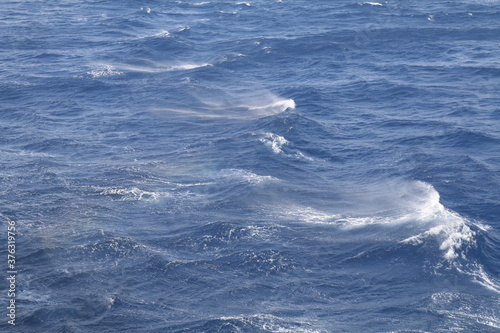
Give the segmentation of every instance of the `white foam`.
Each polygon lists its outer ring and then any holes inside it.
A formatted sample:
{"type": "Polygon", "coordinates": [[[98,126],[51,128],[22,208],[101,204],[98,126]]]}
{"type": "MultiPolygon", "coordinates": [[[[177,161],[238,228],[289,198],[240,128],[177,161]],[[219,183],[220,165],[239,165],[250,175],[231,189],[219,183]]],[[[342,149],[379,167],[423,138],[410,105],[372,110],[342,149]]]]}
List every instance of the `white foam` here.
{"type": "MultiPolygon", "coordinates": [[[[151,36],[146,36],[149,37],[160,37],[160,38],[164,37],[168,37],[170,36],[170,32],[167,30],[161,30],[161,31],[151,36]]],[[[142,37],[145,38],[147,37],[142,37]]]]}
{"type": "Polygon", "coordinates": [[[431,298],[434,304],[432,305],[438,307],[438,309],[433,309],[436,313],[452,320],[455,326],[455,329],[449,329],[455,331],[467,331],[466,327],[460,327],[462,323],[474,321],[480,324],[495,328],[500,328],[500,320],[488,309],[483,306],[472,306],[468,301],[466,297],[464,300],[464,295],[459,293],[443,292],[432,294],[431,298]],[[446,308],[453,307],[454,303],[464,304],[456,309],[447,310],[449,309],[442,309],[443,305],[446,308]]]}
{"type": "Polygon", "coordinates": [[[316,223],[325,224],[333,223],[342,217],[336,214],[330,214],[323,211],[318,210],[311,207],[292,206],[288,207],[284,213],[290,217],[297,218],[302,221],[309,223],[316,223]]]}
{"type": "Polygon", "coordinates": [[[383,4],[376,2],[362,2],[364,3],[359,3],[359,5],[364,5],[379,6],[383,6],[383,4]]]}
{"type": "Polygon", "coordinates": [[[250,105],[247,107],[251,110],[258,110],[267,109],[265,110],[273,109],[277,109],[279,113],[284,111],[288,109],[295,109],[296,105],[293,99],[282,99],[266,105],[256,105],[254,106],[250,105]]]}
{"type": "Polygon", "coordinates": [[[247,170],[239,169],[225,169],[221,170],[221,172],[224,177],[228,177],[233,178],[240,179],[251,184],[259,184],[265,182],[272,181],[276,181],[280,180],[274,177],[270,176],[268,176],[258,175],[254,173],[247,170]]]}
{"type": "Polygon", "coordinates": [[[28,289],[23,289],[25,290],[20,290],[17,297],[20,301],[28,303],[47,303],[51,300],[50,299],[49,295],[45,294],[42,294],[40,290],[35,292],[28,289]]]}
{"type": "Polygon", "coordinates": [[[5,156],[5,154],[9,155],[11,154],[15,156],[23,156],[42,157],[47,157],[52,158],[56,157],[56,155],[40,152],[27,151],[23,150],[17,150],[19,151],[13,150],[3,150],[2,152],[5,156]]]}
{"type": "Polygon", "coordinates": [[[253,327],[256,330],[263,330],[267,332],[284,333],[319,333],[324,331],[317,330],[312,328],[306,328],[313,326],[309,323],[303,321],[294,323],[288,323],[282,319],[278,317],[268,314],[255,314],[257,315],[244,316],[246,315],[235,316],[221,317],[217,319],[228,321],[238,321],[242,322],[246,324],[245,326],[253,327]]]}
{"type": "Polygon", "coordinates": [[[258,140],[261,142],[267,145],[272,148],[273,152],[277,154],[282,153],[282,147],[287,144],[289,143],[285,138],[276,134],[272,133],[264,133],[264,137],[258,140]]]}
{"type": "Polygon", "coordinates": [[[381,225],[400,226],[412,224],[415,226],[411,229],[419,233],[415,234],[398,241],[402,243],[417,245],[429,239],[437,240],[444,258],[450,262],[464,255],[463,250],[475,244],[475,232],[468,226],[468,221],[456,213],[445,208],[440,202],[439,194],[432,185],[422,182],[405,183],[401,182],[387,183],[356,190],[345,190],[341,195],[343,204],[332,203],[331,211],[300,205],[289,205],[286,215],[295,217],[302,221],[310,223],[331,224],[346,229],[360,228],[370,225],[381,225]]]}
{"type": "Polygon", "coordinates": [[[470,263],[464,267],[456,267],[462,274],[468,275],[472,277],[474,282],[478,283],[484,287],[490,290],[500,294],[500,282],[496,281],[485,272],[483,266],[477,263],[470,263]]]}
{"type": "Polygon", "coordinates": [[[112,75],[121,74],[125,72],[134,73],[159,73],[173,71],[186,70],[190,70],[210,66],[214,66],[210,63],[187,63],[169,64],[165,64],[153,62],[147,62],[147,65],[139,65],[121,64],[119,63],[110,65],[108,64],[103,64],[104,70],[90,72],[94,76],[112,75]]]}
{"type": "Polygon", "coordinates": [[[163,38],[170,37],[171,35],[170,31],[164,29],[159,31],[151,34],[146,35],[142,35],[134,38],[140,39],[153,38],[163,38]]]}
{"type": "MultiPolygon", "coordinates": [[[[295,102],[291,99],[284,99],[253,83],[240,81],[236,82],[222,82],[224,83],[211,82],[205,86],[198,83],[193,84],[188,81],[189,86],[186,86],[185,94],[182,99],[184,104],[179,104],[178,100],[165,101],[165,106],[154,108],[153,111],[160,115],[164,114],[169,117],[177,116],[218,119],[239,119],[246,120],[259,118],[278,114],[290,109],[295,108],[295,102]]],[[[186,69],[186,65],[182,68],[186,69]]]]}
{"type": "Polygon", "coordinates": [[[109,76],[120,75],[124,73],[118,70],[113,66],[109,65],[105,65],[98,68],[100,69],[93,70],[87,73],[88,74],[95,78],[106,76],[109,76]]]}
{"type": "Polygon", "coordinates": [[[169,196],[166,193],[154,192],[142,190],[136,187],[131,188],[109,188],[105,189],[100,192],[101,195],[115,195],[120,197],[124,201],[134,200],[143,201],[157,201],[161,197],[169,196]]]}
{"type": "Polygon", "coordinates": [[[246,231],[249,233],[249,237],[252,238],[257,238],[266,240],[271,239],[275,236],[275,232],[277,228],[283,228],[283,226],[277,225],[273,225],[272,227],[264,226],[258,226],[250,225],[248,226],[243,228],[242,231],[246,231]]]}
{"type": "Polygon", "coordinates": [[[469,251],[477,246],[476,242],[477,230],[487,232],[489,228],[480,224],[472,222],[441,205],[439,194],[432,185],[422,182],[395,182],[376,189],[367,186],[364,192],[344,192],[337,203],[331,202],[332,209],[322,209],[298,204],[288,203],[278,208],[278,214],[307,223],[327,224],[336,226],[343,229],[352,231],[369,226],[377,225],[382,228],[390,227],[391,232],[386,233],[384,239],[392,239],[402,244],[416,245],[437,243],[436,249],[441,252],[442,260],[436,263],[436,268],[443,267],[454,268],[462,274],[470,276],[473,281],[494,292],[500,293],[500,282],[486,273],[482,265],[468,255],[469,251]]]}
{"type": "Polygon", "coordinates": [[[471,245],[474,241],[475,234],[465,222],[458,214],[452,212],[448,212],[448,216],[443,216],[447,220],[445,224],[436,226],[422,233],[403,240],[402,243],[405,243],[417,245],[423,243],[425,239],[432,238],[436,238],[440,240],[440,244],[439,249],[444,252],[444,258],[451,262],[459,257],[459,251],[464,247],[471,245]]]}
{"type": "Polygon", "coordinates": [[[204,67],[213,66],[212,64],[208,63],[200,63],[198,64],[183,64],[175,66],[171,66],[170,69],[171,70],[189,70],[204,67]]]}
{"type": "Polygon", "coordinates": [[[205,186],[217,184],[214,182],[199,182],[197,183],[190,183],[186,184],[172,183],[175,185],[179,187],[188,187],[201,186],[205,186]]]}
{"type": "Polygon", "coordinates": [[[283,152],[284,146],[289,145],[290,142],[282,136],[273,133],[267,132],[262,134],[258,134],[252,133],[254,135],[258,135],[262,137],[258,140],[263,143],[267,146],[270,147],[275,154],[282,154],[289,157],[311,161],[314,159],[304,154],[296,149],[287,149],[288,153],[283,152]]]}

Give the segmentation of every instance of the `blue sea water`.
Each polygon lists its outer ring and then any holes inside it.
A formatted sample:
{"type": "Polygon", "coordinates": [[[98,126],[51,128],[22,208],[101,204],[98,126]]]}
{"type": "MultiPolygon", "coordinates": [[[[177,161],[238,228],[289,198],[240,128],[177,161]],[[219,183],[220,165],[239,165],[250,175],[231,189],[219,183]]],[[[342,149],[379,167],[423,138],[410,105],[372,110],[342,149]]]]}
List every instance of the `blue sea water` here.
{"type": "Polygon", "coordinates": [[[86,0],[3,0],[0,5],[0,201],[2,226],[0,275],[2,282],[0,325],[2,332],[500,332],[500,4],[499,0],[393,0],[361,3],[355,0],[250,0],[246,1],[198,0],[86,0]],[[16,223],[16,326],[7,323],[7,223],[16,223]]]}

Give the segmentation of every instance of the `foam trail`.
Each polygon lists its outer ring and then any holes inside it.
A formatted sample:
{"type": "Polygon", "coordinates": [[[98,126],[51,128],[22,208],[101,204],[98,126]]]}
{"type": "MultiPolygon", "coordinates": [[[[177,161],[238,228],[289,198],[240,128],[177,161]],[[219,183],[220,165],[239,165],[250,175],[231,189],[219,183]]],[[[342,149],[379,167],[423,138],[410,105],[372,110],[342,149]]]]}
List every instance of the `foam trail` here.
{"type": "Polygon", "coordinates": [[[479,224],[474,224],[457,213],[446,208],[440,201],[440,195],[432,185],[422,182],[395,182],[368,186],[358,191],[343,192],[340,196],[339,203],[321,202],[314,197],[310,206],[287,203],[279,213],[306,223],[330,224],[345,230],[364,232],[362,228],[377,225],[380,232],[386,230],[384,239],[392,238],[399,243],[417,246],[425,244],[438,244],[436,249],[441,253],[441,259],[436,264],[436,268],[443,266],[455,268],[460,273],[471,277],[473,281],[494,292],[500,293],[500,283],[486,273],[482,265],[474,258],[469,255],[471,249],[477,247],[476,238],[477,234],[476,229],[486,231],[489,229],[479,224]],[[314,207],[314,203],[320,203],[321,207],[314,207]]]}
{"type": "Polygon", "coordinates": [[[238,81],[239,82],[227,82],[221,83],[215,82],[211,82],[206,85],[197,83],[193,84],[189,82],[179,92],[175,99],[166,100],[163,106],[154,108],[153,111],[160,115],[171,117],[185,117],[215,119],[255,119],[275,115],[283,112],[289,109],[294,109],[296,105],[293,99],[288,99],[280,97],[255,83],[238,81]],[[178,100],[182,100],[186,104],[180,104],[178,100]]]}
{"type": "Polygon", "coordinates": [[[270,176],[266,176],[258,175],[247,170],[235,169],[223,169],[225,170],[221,170],[223,176],[227,176],[228,177],[237,179],[241,179],[251,184],[259,184],[263,182],[272,181],[278,181],[278,179],[274,177],[270,176]]]}
{"type": "Polygon", "coordinates": [[[261,137],[258,141],[263,143],[267,146],[270,147],[275,154],[282,154],[285,156],[297,159],[305,160],[309,161],[313,161],[314,159],[304,154],[296,149],[290,148],[286,149],[287,152],[284,151],[285,147],[291,143],[282,136],[273,133],[267,132],[262,134],[253,133],[251,134],[261,136],[261,137]]]}
{"type": "Polygon", "coordinates": [[[321,203],[328,209],[322,209],[318,207],[298,205],[289,205],[293,208],[287,210],[287,215],[296,217],[305,222],[332,224],[344,229],[353,229],[373,225],[397,227],[411,225],[410,235],[399,234],[395,237],[403,237],[399,242],[416,245],[421,244],[429,238],[437,239],[444,258],[449,261],[457,260],[463,249],[473,245],[475,233],[469,226],[467,221],[458,214],[445,208],[441,203],[439,194],[432,185],[422,182],[396,182],[373,185],[366,185],[363,189],[344,191],[340,194],[341,198],[338,205],[330,202],[321,203]]]}
{"type": "Polygon", "coordinates": [[[383,4],[376,2],[362,2],[364,3],[359,3],[359,5],[364,5],[379,6],[383,6],[383,4]]]}
{"type": "Polygon", "coordinates": [[[270,146],[274,153],[278,154],[283,152],[283,146],[289,144],[289,142],[283,137],[279,135],[272,133],[265,133],[263,138],[259,139],[259,141],[269,146],[270,146]]]}
{"type": "Polygon", "coordinates": [[[100,69],[88,73],[94,73],[98,74],[102,73],[102,75],[92,75],[95,76],[110,75],[114,74],[133,73],[138,73],[151,74],[167,72],[173,71],[190,70],[205,67],[213,66],[213,64],[205,62],[195,63],[182,63],[182,62],[171,64],[167,64],[149,61],[143,61],[144,65],[136,65],[120,63],[110,64],[98,64],[100,69]]]}
{"type": "Polygon", "coordinates": [[[241,106],[244,107],[248,107],[248,109],[252,111],[256,111],[257,114],[262,111],[263,114],[268,114],[271,109],[273,111],[271,112],[279,113],[283,112],[288,109],[295,109],[296,105],[294,100],[292,99],[278,99],[276,101],[266,105],[261,105],[251,106],[253,105],[245,106],[241,106]]]}
{"type": "Polygon", "coordinates": [[[168,193],[153,192],[140,189],[136,187],[131,188],[107,188],[100,192],[101,195],[115,196],[120,198],[120,200],[126,201],[130,200],[145,201],[157,201],[163,196],[168,196],[168,193]]]}
{"type": "Polygon", "coordinates": [[[500,284],[492,279],[484,270],[483,266],[479,264],[475,263],[466,267],[457,267],[460,273],[471,276],[475,282],[490,290],[500,294],[500,284]]]}
{"type": "Polygon", "coordinates": [[[120,75],[124,73],[121,71],[115,70],[117,69],[112,66],[108,65],[104,65],[99,68],[88,72],[87,74],[91,75],[94,78],[102,77],[107,76],[120,75]]]}

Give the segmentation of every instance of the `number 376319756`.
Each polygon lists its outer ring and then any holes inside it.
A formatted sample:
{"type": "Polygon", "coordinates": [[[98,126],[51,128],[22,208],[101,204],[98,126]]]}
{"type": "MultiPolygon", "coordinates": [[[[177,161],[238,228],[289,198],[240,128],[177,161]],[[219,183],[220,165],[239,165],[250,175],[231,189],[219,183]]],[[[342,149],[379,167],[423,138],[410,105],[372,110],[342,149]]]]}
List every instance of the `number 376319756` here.
{"type": "Polygon", "coordinates": [[[9,221],[8,224],[8,235],[7,239],[8,243],[8,249],[7,247],[8,253],[8,266],[9,270],[15,270],[16,260],[15,262],[16,246],[16,225],[15,221],[9,221]]]}
{"type": "Polygon", "coordinates": [[[15,320],[16,322],[16,277],[17,273],[16,268],[16,225],[15,221],[9,221],[8,224],[7,251],[8,249],[8,277],[7,279],[9,283],[8,296],[10,298],[9,303],[7,316],[9,317],[8,323],[12,325],[16,325],[15,320]]]}

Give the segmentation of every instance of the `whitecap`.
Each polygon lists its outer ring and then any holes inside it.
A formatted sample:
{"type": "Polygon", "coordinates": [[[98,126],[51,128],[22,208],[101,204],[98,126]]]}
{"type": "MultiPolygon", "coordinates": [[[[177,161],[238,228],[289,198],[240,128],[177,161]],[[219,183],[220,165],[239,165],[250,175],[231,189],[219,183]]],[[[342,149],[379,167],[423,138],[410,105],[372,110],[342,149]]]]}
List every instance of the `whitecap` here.
{"type": "Polygon", "coordinates": [[[110,76],[119,75],[123,74],[123,72],[118,70],[113,66],[109,65],[104,65],[97,69],[87,72],[87,74],[91,75],[93,78],[97,78],[105,76],[110,76]]]}
{"type": "Polygon", "coordinates": [[[110,75],[123,74],[124,72],[133,73],[150,73],[152,74],[173,71],[191,70],[204,67],[213,66],[211,63],[202,62],[200,63],[183,63],[165,64],[156,62],[148,61],[143,61],[144,65],[135,65],[119,63],[113,64],[103,64],[102,66],[106,70],[96,72],[95,75],[110,75]]]}
{"type": "Polygon", "coordinates": [[[289,145],[291,143],[282,136],[273,133],[268,132],[261,134],[252,133],[251,134],[260,136],[259,142],[261,142],[272,149],[275,154],[281,154],[285,156],[301,160],[313,161],[314,159],[306,155],[300,151],[296,149],[292,148],[288,148],[286,152],[284,151],[284,147],[289,145]]]}
{"type": "Polygon", "coordinates": [[[342,217],[337,214],[332,214],[307,206],[289,206],[284,213],[288,216],[293,218],[297,218],[302,221],[309,223],[333,223],[342,217]]]}
{"type": "Polygon", "coordinates": [[[55,155],[42,152],[38,152],[22,150],[17,150],[19,151],[13,150],[2,150],[3,154],[11,154],[15,156],[22,156],[41,157],[54,158],[57,156],[55,155]]]}
{"type": "Polygon", "coordinates": [[[383,6],[383,4],[376,2],[362,2],[364,3],[359,3],[359,5],[364,5],[379,6],[383,6]]]}
{"type": "Polygon", "coordinates": [[[474,243],[474,238],[475,234],[465,222],[458,214],[452,212],[448,212],[445,214],[441,214],[446,221],[446,223],[433,227],[422,233],[406,238],[400,242],[416,245],[422,244],[426,239],[431,238],[440,239],[440,244],[439,248],[444,254],[444,258],[449,261],[453,261],[459,257],[459,253],[462,248],[474,243]]]}
{"type": "Polygon", "coordinates": [[[319,333],[324,331],[314,329],[312,324],[304,321],[287,322],[281,318],[268,314],[256,314],[254,315],[246,316],[246,315],[222,317],[218,318],[219,320],[228,321],[238,321],[243,323],[247,326],[257,331],[275,332],[288,333],[319,333]]]}
{"type": "MultiPolygon", "coordinates": [[[[288,109],[295,109],[296,105],[294,100],[292,99],[282,99],[269,103],[271,104],[263,105],[248,105],[249,110],[264,110],[268,111],[269,110],[274,109],[279,113],[284,111],[288,109]]],[[[243,107],[247,107],[244,105],[240,106],[243,107]]]]}
{"type": "Polygon", "coordinates": [[[454,268],[460,273],[471,277],[473,281],[494,292],[500,293],[500,282],[488,275],[477,259],[470,256],[471,250],[477,247],[476,237],[479,231],[488,232],[489,228],[478,223],[474,223],[457,213],[447,208],[441,203],[439,192],[430,184],[418,181],[414,182],[398,182],[368,186],[362,191],[343,191],[338,202],[332,202],[329,209],[316,208],[312,205],[289,203],[280,207],[277,213],[300,222],[331,225],[347,231],[358,232],[369,226],[378,226],[379,232],[385,233],[383,239],[390,239],[402,244],[417,246],[437,244],[435,250],[441,253],[442,259],[436,262],[436,269],[443,267],[454,268]]]}
{"type": "Polygon", "coordinates": [[[464,266],[458,266],[457,268],[459,271],[461,273],[472,277],[474,282],[478,283],[484,287],[499,294],[500,294],[500,281],[495,281],[493,277],[491,277],[484,271],[484,267],[477,263],[470,263],[464,266]]]}
{"type": "Polygon", "coordinates": [[[193,183],[188,183],[184,184],[178,183],[172,183],[175,185],[179,187],[187,187],[204,186],[212,185],[217,184],[214,182],[197,182],[193,183]]]}
{"type": "Polygon", "coordinates": [[[154,37],[169,37],[171,35],[169,31],[167,30],[161,30],[161,31],[157,33],[152,35],[153,36],[147,36],[141,38],[154,37]]]}
{"type": "Polygon", "coordinates": [[[137,39],[158,38],[164,38],[172,36],[169,30],[162,29],[162,30],[146,35],[143,35],[135,37],[137,39]]]}
{"type": "Polygon", "coordinates": [[[113,196],[117,196],[120,200],[125,201],[133,200],[142,201],[158,201],[160,197],[164,197],[169,195],[167,193],[157,192],[142,190],[136,187],[130,188],[106,188],[99,193],[102,195],[113,196]]]}
{"type": "Polygon", "coordinates": [[[276,229],[280,229],[285,227],[278,225],[273,225],[272,227],[266,226],[249,225],[249,226],[243,228],[242,231],[247,232],[249,238],[256,238],[265,240],[269,240],[273,239],[274,236],[275,238],[276,229]]]}
{"type": "Polygon", "coordinates": [[[264,133],[263,137],[258,140],[270,147],[273,151],[274,153],[278,154],[283,152],[282,148],[289,143],[285,138],[279,135],[272,133],[264,133]]]}
{"type": "Polygon", "coordinates": [[[309,206],[297,205],[292,205],[287,214],[305,222],[327,224],[332,224],[344,229],[361,228],[370,225],[390,226],[395,227],[413,225],[410,230],[417,233],[410,236],[405,236],[401,233],[404,238],[398,241],[402,243],[418,245],[429,239],[437,240],[444,258],[451,262],[463,255],[463,251],[475,244],[475,233],[470,227],[467,220],[456,213],[444,207],[440,201],[440,196],[433,186],[427,183],[417,181],[409,183],[401,182],[388,182],[384,184],[373,185],[360,189],[343,190],[340,194],[341,198],[340,203],[332,203],[332,212],[309,206]]]}
{"type": "Polygon", "coordinates": [[[259,175],[247,170],[239,169],[222,169],[221,172],[222,176],[237,179],[242,180],[251,184],[259,184],[264,182],[273,181],[278,181],[278,179],[274,177],[265,175],[259,175]]]}
{"type": "Polygon", "coordinates": [[[188,81],[183,92],[184,94],[182,99],[171,100],[165,101],[164,106],[153,108],[153,110],[156,114],[170,117],[182,117],[216,119],[234,119],[247,120],[270,116],[278,114],[296,107],[294,100],[280,97],[254,83],[241,81],[235,82],[222,82],[224,83],[211,82],[205,85],[188,81]]]}
{"type": "Polygon", "coordinates": [[[213,65],[209,63],[204,63],[194,64],[190,63],[192,64],[182,64],[170,67],[170,70],[190,70],[203,67],[213,66],[213,65]]]}
{"type": "Polygon", "coordinates": [[[484,304],[477,304],[470,295],[456,292],[439,292],[431,295],[432,302],[429,306],[431,310],[444,317],[451,319],[456,326],[456,331],[463,331],[467,329],[459,326],[463,323],[474,321],[480,324],[495,328],[500,328],[500,321],[491,308],[484,304]],[[474,305],[470,304],[474,301],[474,305]]]}

